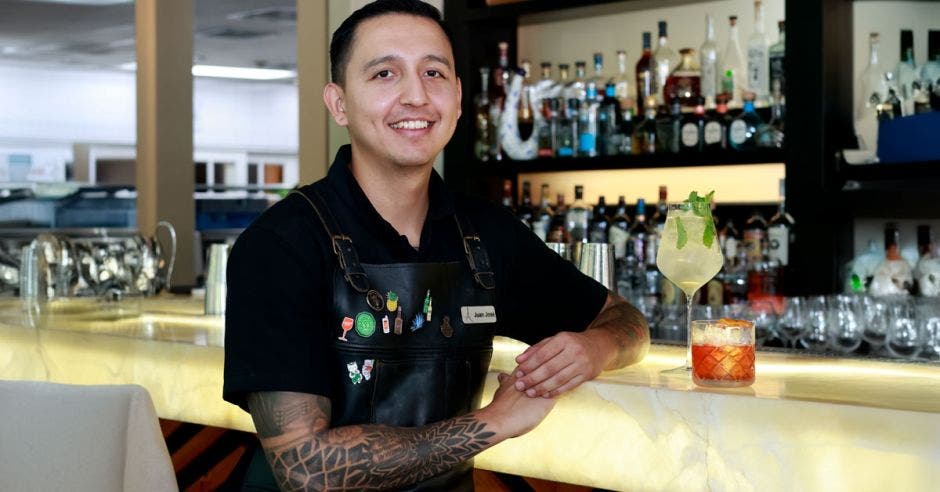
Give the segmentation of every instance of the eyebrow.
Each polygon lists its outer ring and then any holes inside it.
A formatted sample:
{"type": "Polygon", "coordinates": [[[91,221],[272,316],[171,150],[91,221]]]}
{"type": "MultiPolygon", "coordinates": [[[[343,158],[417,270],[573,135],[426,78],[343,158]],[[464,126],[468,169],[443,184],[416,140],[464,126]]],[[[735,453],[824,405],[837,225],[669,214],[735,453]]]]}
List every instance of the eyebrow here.
{"type": "MultiPolygon", "coordinates": [[[[389,62],[402,59],[400,56],[394,55],[388,55],[373,59],[364,65],[362,71],[364,72],[378,65],[389,62]]],[[[432,61],[440,63],[449,69],[452,68],[449,60],[443,57],[437,55],[429,54],[424,57],[423,61],[432,61]]]]}

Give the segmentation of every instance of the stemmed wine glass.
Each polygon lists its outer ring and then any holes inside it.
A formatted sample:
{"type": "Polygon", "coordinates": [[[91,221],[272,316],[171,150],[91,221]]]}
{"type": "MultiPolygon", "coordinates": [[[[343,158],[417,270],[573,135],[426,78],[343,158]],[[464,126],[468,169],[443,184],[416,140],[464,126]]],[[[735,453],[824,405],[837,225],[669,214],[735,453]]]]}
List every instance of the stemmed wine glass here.
{"type": "Polygon", "coordinates": [[[803,299],[799,297],[787,298],[785,308],[778,321],[778,332],[784,339],[788,346],[796,348],[796,342],[804,331],[805,323],[805,314],[806,308],[803,299]]]}
{"type": "Polygon", "coordinates": [[[806,323],[799,340],[802,345],[807,349],[813,351],[824,351],[828,345],[828,330],[826,298],[823,296],[815,296],[809,299],[806,314],[806,323]]]}
{"type": "Polygon", "coordinates": [[[830,327],[831,331],[830,346],[834,351],[844,354],[848,354],[854,351],[861,345],[862,339],[862,330],[857,320],[855,308],[852,297],[845,295],[836,295],[831,305],[831,323],[830,327]]]}
{"type": "Polygon", "coordinates": [[[665,223],[657,255],[657,265],[662,274],[679,287],[686,294],[687,348],[686,365],[669,371],[691,370],[691,318],[692,302],[695,292],[716,275],[722,267],[723,259],[715,232],[715,228],[709,206],[711,194],[705,197],[698,197],[694,191],[688,200],[678,203],[669,204],[665,223]]]}

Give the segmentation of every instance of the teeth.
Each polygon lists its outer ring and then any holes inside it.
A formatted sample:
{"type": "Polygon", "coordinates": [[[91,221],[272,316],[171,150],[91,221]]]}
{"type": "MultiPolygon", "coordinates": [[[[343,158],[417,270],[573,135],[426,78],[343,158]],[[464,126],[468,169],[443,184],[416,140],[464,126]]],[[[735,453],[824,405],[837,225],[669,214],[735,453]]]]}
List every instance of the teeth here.
{"type": "Polygon", "coordinates": [[[392,128],[397,129],[407,129],[411,130],[428,128],[427,127],[431,124],[427,121],[419,120],[415,120],[411,121],[402,121],[391,125],[392,128]]]}

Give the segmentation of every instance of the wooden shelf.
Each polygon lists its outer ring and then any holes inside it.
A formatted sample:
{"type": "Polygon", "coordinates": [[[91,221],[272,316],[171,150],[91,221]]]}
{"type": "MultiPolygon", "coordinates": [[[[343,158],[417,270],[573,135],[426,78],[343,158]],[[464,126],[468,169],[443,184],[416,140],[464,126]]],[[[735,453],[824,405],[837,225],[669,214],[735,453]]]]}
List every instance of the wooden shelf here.
{"type": "Polygon", "coordinates": [[[940,188],[940,160],[934,161],[908,162],[904,163],[886,163],[855,165],[843,164],[839,170],[839,174],[842,179],[842,191],[849,192],[861,190],[894,190],[925,191],[938,192],[940,188]]]}
{"type": "Polygon", "coordinates": [[[540,158],[528,161],[505,160],[497,162],[491,161],[487,162],[475,161],[474,168],[482,174],[501,176],[511,176],[520,173],[577,171],[641,169],[675,167],[690,167],[750,164],[783,164],[786,158],[786,151],[782,149],[761,149],[752,151],[734,152],[710,152],[691,154],[668,154],[559,158],[540,158]]]}

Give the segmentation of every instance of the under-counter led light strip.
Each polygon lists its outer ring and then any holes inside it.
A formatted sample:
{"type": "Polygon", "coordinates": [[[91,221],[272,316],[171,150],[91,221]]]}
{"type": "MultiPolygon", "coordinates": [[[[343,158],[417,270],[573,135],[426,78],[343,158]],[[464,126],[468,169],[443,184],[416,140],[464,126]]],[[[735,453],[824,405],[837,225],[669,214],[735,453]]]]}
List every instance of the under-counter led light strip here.
{"type": "MultiPolygon", "coordinates": [[[[288,79],[296,77],[296,72],[291,70],[259,68],[235,67],[227,66],[205,65],[193,65],[192,70],[192,76],[253,80],[273,80],[288,79]]],[[[136,70],[136,62],[130,62],[118,66],[123,70],[131,71],[136,70]]]]}

